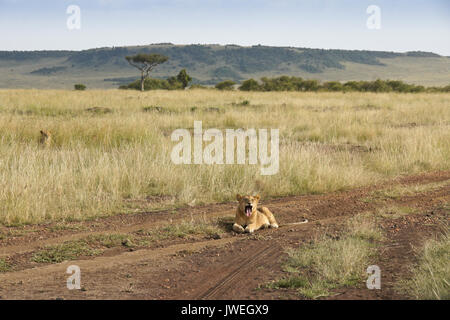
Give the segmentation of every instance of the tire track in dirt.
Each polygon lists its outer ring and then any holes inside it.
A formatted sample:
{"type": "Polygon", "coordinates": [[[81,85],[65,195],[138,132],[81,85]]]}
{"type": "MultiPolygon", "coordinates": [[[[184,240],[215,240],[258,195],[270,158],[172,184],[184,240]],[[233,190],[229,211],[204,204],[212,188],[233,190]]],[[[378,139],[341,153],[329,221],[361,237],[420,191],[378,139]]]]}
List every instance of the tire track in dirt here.
{"type": "MultiPolygon", "coordinates": [[[[45,298],[61,296],[67,298],[134,298],[145,299],[149,298],[202,299],[230,298],[248,298],[254,294],[253,290],[257,285],[269,280],[267,270],[276,270],[280,268],[280,259],[285,253],[283,248],[304,243],[316,235],[340,228],[344,224],[347,217],[375,208],[378,204],[361,202],[361,197],[369,194],[369,187],[344,192],[322,195],[292,197],[268,201],[263,204],[272,207],[281,223],[297,221],[303,214],[310,218],[310,224],[283,228],[276,230],[263,230],[252,236],[244,235],[235,236],[230,231],[221,240],[211,240],[180,244],[153,249],[140,249],[134,252],[123,252],[110,256],[102,256],[84,260],[80,260],[19,271],[0,274],[0,296],[13,298],[26,296],[30,298],[45,298]],[[87,292],[79,292],[68,294],[62,284],[65,276],[65,267],[70,264],[79,264],[86,272],[87,292]],[[125,286],[126,280],[117,277],[120,272],[134,272],[139,286],[132,291],[128,290],[117,292],[116,287],[125,286]],[[160,288],[161,280],[167,277],[173,283],[170,289],[160,288]],[[187,257],[177,256],[182,251],[198,251],[198,253],[188,253],[187,257]],[[117,283],[113,283],[104,273],[112,275],[117,283]],[[54,273],[58,273],[60,282],[55,284],[54,273]],[[22,285],[16,288],[21,281],[22,285]]],[[[450,185],[440,189],[391,201],[395,203],[410,203],[422,208],[429,208],[443,200],[448,201],[450,193],[450,185]]],[[[448,180],[447,175],[441,173],[432,177],[426,176],[423,182],[448,180]]],[[[231,214],[232,210],[217,211],[215,215],[231,214]]],[[[415,178],[409,178],[410,183],[417,183],[423,180],[415,178]]],[[[136,227],[128,225],[119,230],[132,230],[136,227]]]]}
{"type": "Polygon", "coordinates": [[[155,249],[144,249],[131,252],[126,252],[115,256],[97,257],[95,259],[67,261],[56,264],[52,264],[34,268],[0,274],[0,290],[5,285],[14,283],[18,281],[32,283],[39,285],[40,281],[46,282],[52,275],[56,273],[64,276],[66,268],[70,265],[77,265],[83,270],[89,270],[89,272],[95,272],[107,269],[117,268],[121,266],[133,265],[143,261],[163,260],[168,257],[176,255],[179,252],[187,250],[192,251],[199,251],[209,247],[220,247],[240,239],[238,238],[228,238],[226,239],[212,240],[186,244],[179,244],[167,247],[155,249]]]}
{"type": "Polygon", "coordinates": [[[256,267],[261,261],[275,261],[282,255],[282,248],[276,245],[266,244],[268,245],[263,246],[244,259],[237,258],[231,262],[224,266],[225,272],[219,272],[218,275],[220,280],[214,285],[202,293],[194,297],[194,299],[212,299],[218,296],[225,291],[226,291],[236,283],[242,281],[247,275],[251,273],[252,269],[256,267]],[[233,271],[228,272],[229,268],[233,271]],[[235,260],[243,260],[241,262],[235,260]],[[234,267],[237,263],[238,267],[234,267]]]}
{"type": "MultiPolygon", "coordinates": [[[[141,224],[135,224],[128,226],[114,228],[98,231],[84,232],[73,234],[37,241],[28,245],[16,245],[0,247],[0,258],[12,254],[24,254],[35,250],[41,247],[51,245],[57,244],[68,241],[72,241],[82,239],[91,236],[101,235],[114,233],[123,234],[127,234],[139,231],[140,230],[150,230],[167,225],[170,221],[152,221],[141,224]]],[[[215,213],[210,215],[210,219],[221,217],[225,215],[232,215],[233,211],[228,210],[215,213]]],[[[174,223],[184,221],[182,217],[178,219],[169,219],[174,223]]]]}
{"type": "MultiPolygon", "coordinates": [[[[234,216],[235,204],[226,203],[190,208],[183,208],[177,211],[176,216],[165,211],[154,213],[131,215],[122,215],[115,217],[100,219],[96,221],[101,225],[95,230],[74,233],[70,232],[59,236],[45,234],[38,237],[33,236],[25,237],[10,241],[0,240],[0,258],[13,254],[24,254],[35,250],[41,247],[84,238],[91,235],[98,235],[112,233],[132,233],[142,229],[149,230],[166,225],[170,222],[175,223],[184,221],[188,219],[204,217],[210,220],[230,216],[234,216]],[[45,236],[50,236],[50,238],[41,239],[45,236]]],[[[450,179],[450,171],[444,171],[397,178],[386,183],[363,187],[351,190],[320,195],[293,196],[269,200],[260,204],[270,206],[276,216],[280,218],[281,223],[287,223],[300,221],[306,217],[311,221],[319,220],[331,216],[344,215],[342,208],[352,206],[350,211],[359,211],[372,208],[374,206],[358,201],[372,191],[385,188],[391,185],[402,184],[427,183],[446,180],[450,179]]]]}
{"type": "MultiPolygon", "coordinates": [[[[352,191],[314,196],[315,200],[305,203],[306,198],[311,197],[303,197],[302,201],[297,202],[296,206],[292,206],[292,201],[284,202],[277,198],[277,203],[273,205],[268,204],[274,212],[281,223],[292,222],[305,218],[304,213],[301,218],[297,218],[301,212],[310,212],[306,216],[311,222],[329,223],[345,217],[349,215],[354,215],[366,211],[374,209],[377,204],[368,204],[360,201],[362,196],[367,195],[367,191],[358,189],[352,191]]],[[[46,243],[37,245],[34,247],[27,247],[22,251],[15,246],[4,247],[2,252],[18,266],[17,270],[24,269],[36,266],[36,263],[29,263],[30,255],[44,245],[55,243],[56,239],[51,239],[46,243]]],[[[441,189],[434,191],[433,197],[436,198],[450,194],[450,184],[441,189]]],[[[60,242],[75,239],[79,239],[89,235],[102,234],[106,232],[96,232],[94,233],[82,233],[73,238],[69,237],[58,238],[60,242]]],[[[122,248],[113,248],[113,250],[108,249],[103,255],[119,254],[128,249],[124,247],[122,248]]],[[[421,193],[416,195],[407,197],[403,201],[405,205],[410,201],[414,202],[421,198],[421,193]]],[[[197,237],[197,239],[193,239],[188,243],[193,243],[203,241],[205,237],[197,237]]],[[[232,236],[232,232],[227,232],[221,236],[227,238],[232,236]]],[[[220,216],[224,212],[218,212],[214,214],[220,216]]],[[[166,241],[163,246],[172,245],[166,241]]],[[[122,232],[131,228],[127,226],[122,232]]],[[[131,231],[137,230],[132,226],[131,231]]],[[[138,227],[143,230],[143,225],[138,227]]],[[[233,211],[225,211],[230,214],[233,211]]],[[[88,259],[92,259],[92,257],[84,257],[88,259]]],[[[161,246],[158,243],[157,247],[161,246]]]]}

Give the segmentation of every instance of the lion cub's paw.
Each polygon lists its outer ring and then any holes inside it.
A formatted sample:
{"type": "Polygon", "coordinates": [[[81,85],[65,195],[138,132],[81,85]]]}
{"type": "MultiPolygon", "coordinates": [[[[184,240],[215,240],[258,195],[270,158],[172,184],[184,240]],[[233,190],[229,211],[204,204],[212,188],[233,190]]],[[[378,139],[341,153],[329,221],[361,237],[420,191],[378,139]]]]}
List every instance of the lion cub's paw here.
{"type": "Polygon", "coordinates": [[[272,228],[279,228],[279,225],[276,223],[274,223],[269,226],[272,228]]]}
{"type": "Polygon", "coordinates": [[[253,228],[251,228],[247,226],[245,229],[245,232],[248,233],[252,233],[256,230],[253,228]]]}
{"type": "Polygon", "coordinates": [[[243,227],[242,226],[235,223],[233,226],[233,230],[236,232],[240,233],[244,233],[245,231],[243,227]]]}

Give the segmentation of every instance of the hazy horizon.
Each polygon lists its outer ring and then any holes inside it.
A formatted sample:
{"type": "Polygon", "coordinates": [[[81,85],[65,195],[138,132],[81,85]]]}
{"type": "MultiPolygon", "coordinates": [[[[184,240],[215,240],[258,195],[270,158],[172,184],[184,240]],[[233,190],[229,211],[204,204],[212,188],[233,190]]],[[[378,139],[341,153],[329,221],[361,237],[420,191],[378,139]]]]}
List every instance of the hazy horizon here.
{"type": "Polygon", "coordinates": [[[199,44],[234,44],[242,46],[260,45],[283,47],[404,52],[411,51],[427,51],[450,57],[450,42],[444,40],[450,38],[450,2],[445,0],[424,1],[420,0],[377,1],[325,0],[312,1],[298,0],[153,0],[147,1],[139,0],[51,1],[0,0],[0,51],[62,50],[82,50],[95,48],[148,45],[154,43],[173,43],[178,45],[199,44]],[[373,13],[366,10],[373,4],[380,8],[380,29],[367,28],[367,21],[373,13]],[[68,29],[67,22],[73,12],[66,13],[70,5],[76,5],[80,10],[80,28],[68,29]]]}
{"type": "MultiPolygon", "coordinates": [[[[396,51],[388,50],[373,50],[361,48],[361,49],[330,48],[301,47],[289,46],[276,46],[260,44],[246,45],[242,45],[234,43],[221,44],[217,43],[188,43],[184,44],[165,42],[159,43],[140,44],[132,45],[134,44],[124,45],[94,47],[79,49],[57,49],[19,50],[13,50],[15,49],[7,50],[0,50],[1,51],[19,52],[24,51],[24,52],[29,51],[73,51],[75,52],[87,50],[91,50],[108,48],[127,47],[140,47],[162,45],[185,46],[193,45],[210,46],[217,46],[215,45],[224,46],[230,46],[232,45],[242,47],[250,47],[259,45],[269,47],[277,47],[282,48],[284,47],[289,48],[289,47],[293,48],[302,49],[300,48],[319,50],[338,50],[361,51],[375,51],[386,52],[403,53],[419,51],[420,52],[428,52],[432,53],[439,54],[439,53],[427,50],[396,51]]],[[[439,55],[445,57],[450,57],[445,55],[439,55]]]]}

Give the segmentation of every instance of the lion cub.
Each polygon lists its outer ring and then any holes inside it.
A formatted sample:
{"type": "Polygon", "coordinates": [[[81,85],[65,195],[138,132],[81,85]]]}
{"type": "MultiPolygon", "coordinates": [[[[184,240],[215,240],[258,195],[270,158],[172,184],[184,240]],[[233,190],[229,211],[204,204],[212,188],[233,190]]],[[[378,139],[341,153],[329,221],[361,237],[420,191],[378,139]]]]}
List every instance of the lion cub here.
{"type": "Polygon", "coordinates": [[[261,228],[268,228],[266,227],[278,228],[278,224],[273,215],[268,208],[264,207],[258,208],[257,206],[260,199],[260,195],[252,196],[242,196],[238,194],[237,199],[239,203],[236,213],[235,222],[233,226],[233,231],[241,233],[245,232],[252,233],[261,228]]]}
{"type": "Polygon", "coordinates": [[[51,134],[49,131],[45,131],[41,130],[40,132],[41,136],[39,140],[39,143],[41,146],[48,147],[50,146],[52,141],[51,134]]]}

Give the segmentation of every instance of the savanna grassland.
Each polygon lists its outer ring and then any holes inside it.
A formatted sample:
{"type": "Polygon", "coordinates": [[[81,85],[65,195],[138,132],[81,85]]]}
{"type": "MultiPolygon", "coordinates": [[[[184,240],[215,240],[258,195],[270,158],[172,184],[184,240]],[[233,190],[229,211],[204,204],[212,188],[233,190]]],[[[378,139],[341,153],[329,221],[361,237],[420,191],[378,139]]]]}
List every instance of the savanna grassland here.
{"type": "Polygon", "coordinates": [[[157,209],[233,200],[236,193],[259,193],[265,198],[293,195],[324,193],[372,184],[398,176],[450,169],[450,94],[300,93],[264,93],[222,92],[213,90],[161,91],[142,92],[115,90],[91,90],[83,92],[55,90],[0,90],[0,223],[4,225],[34,224],[49,221],[72,221],[123,213],[150,211],[157,209]],[[203,120],[203,128],[280,129],[280,169],[277,175],[260,176],[260,165],[174,165],[169,157],[175,142],[171,142],[171,133],[178,128],[192,129],[194,120],[203,120]],[[52,145],[44,148],[38,144],[40,129],[52,132],[52,145]]]}

